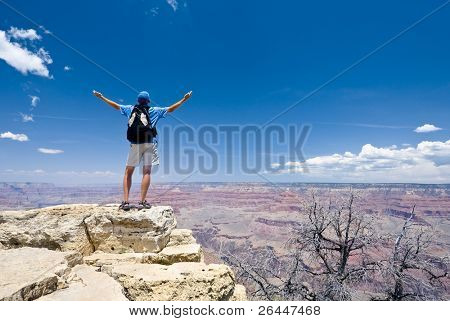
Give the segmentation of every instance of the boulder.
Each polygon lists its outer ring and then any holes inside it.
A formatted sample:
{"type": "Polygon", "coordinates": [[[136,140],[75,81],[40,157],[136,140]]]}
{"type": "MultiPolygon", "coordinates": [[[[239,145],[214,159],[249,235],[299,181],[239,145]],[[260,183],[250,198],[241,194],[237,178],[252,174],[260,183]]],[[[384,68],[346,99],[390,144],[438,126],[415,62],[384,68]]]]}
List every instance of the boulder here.
{"type": "Polygon", "coordinates": [[[59,288],[63,287],[72,267],[82,262],[81,256],[78,252],[72,251],[64,252],[54,251],[42,248],[33,248],[26,247],[17,249],[0,250],[0,300],[6,300],[10,301],[21,300],[34,300],[44,295],[51,293],[59,288]]]}
{"type": "Polygon", "coordinates": [[[112,278],[106,274],[98,271],[93,267],[84,265],[77,265],[72,270],[68,278],[68,287],[56,291],[50,294],[41,297],[37,301],[125,301],[128,299],[124,296],[122,286],[112,278]]]}
{"type": "Polygon", "coordinates": [[[232,295],[230,299],[230,301],[248,301],[248,299],[246,293],[246,289],[243,285],[237,284],[236,284],[232,295]]]}
{"type": "Polygon", "coordinates": [[[192,231],[188,229],[173,229],[170,235],[170,238],[168,243],[167,246],[172,246],[190,244],[196,243],[196,239],[192,236],[192,231]]]}
{"type": "Polygon", "coordinates": [[[95,250],[112,253],[139,252],[159,252],[167,245],[171,231],[175,228],[176,222],[172,208],[167,206],[159,206],[148,209],[125,212],[116,210],[115,214],[96,213],[86,218],[85,222],[89,236],[95,250]]]}
{"type": "Polygon", "coordinates": [[[228,266],[216,264],[207,265],[203,263],[176,263],[171,265],[147,264],[123,264],[108,266],[104,266],[102,269],[116,279],[124,288],[128,298],[131,300],[154,301],[165,301],[174,300],[178,301],[193,300],[201,300],[205,301],[214,300],[228,300],[232,297],[235,286],[233,271],[228,266]]]}
{"type": "Polygon", "coordinates": [[[25,211],[10,211],[0,212],[0,242],[4,248],[39,247],[64,251],[75,250],[84,255],[88,255],[98,250],[115,253],[132,252],[158,252],[164,248],[169,241],[170,234],[177,224],[171,207],[159,206],[146,210],[125,212],[119,211],[117,207],[80,204],[74,205],[64,205],[25,211]]]}

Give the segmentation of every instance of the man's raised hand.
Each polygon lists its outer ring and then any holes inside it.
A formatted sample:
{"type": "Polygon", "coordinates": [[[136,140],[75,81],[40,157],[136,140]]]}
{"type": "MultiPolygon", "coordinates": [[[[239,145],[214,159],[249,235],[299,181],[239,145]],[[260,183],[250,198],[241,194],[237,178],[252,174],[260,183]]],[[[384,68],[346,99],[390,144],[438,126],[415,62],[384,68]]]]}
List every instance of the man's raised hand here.
{"type": "Polygon", "coordinates": [[[192,91],[189,92],[184,95],[184,100],[188,100],[192,95],[192,91]]]}
{"type": "Polygon", "coordinates": [[[94,90],[92,92],[94,96],[98,97],[100,99],[112,107],[117,110],[120,110],[120,105],[113,101],[103,96],[102,93],[98,92],[94,90]]]}
{"type": "Polygon", "coordinates": [[[176,110],[178,108],[186,101],[192,96],[192,91],[186,93],[182,99],[172,105],[167,108],[168,112],[172,112],[176,110]]]}
{"type": "Polygon", "coordinates": [[[99,98],[103,97],[103,95],[101,93],[94,90],[93,91],[93,95],[99,98]]]}

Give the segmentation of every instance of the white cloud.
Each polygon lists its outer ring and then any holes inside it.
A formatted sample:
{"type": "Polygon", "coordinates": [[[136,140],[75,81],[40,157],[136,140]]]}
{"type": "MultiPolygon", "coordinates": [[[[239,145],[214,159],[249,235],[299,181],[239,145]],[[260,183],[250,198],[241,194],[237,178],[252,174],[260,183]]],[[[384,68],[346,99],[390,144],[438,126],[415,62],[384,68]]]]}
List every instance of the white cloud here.
{"type": "Polygon", "coordinates": [[[166,0],[169,5],[171,6],[174,11],[176,11],[178,8],[178,4],[177,0],[166,0]]]}
{"type": "Polygon", "coordinates": [[[2,30],[0,30],[0,59],[4,60],[6,63],[25,75],[29,73],[48,78],[52,78],[47,67],[47,66],[53,62],[48,52],[41,48],[34,52],[29,50],[22,44],[16,42],[12,42],[10,37],[2,30]]]}
{"type": "Polygon", "coordinates": [[[21,113],[20,114],[22,118],[22,122],[32,122],[34,121],[33,116],[34,115],[29,114],[31,115],[21,113]]]}
{"type": "Polygon", "coordinates": [[[52,64],[53,62],[53,61],[48,51],[47,51],[43,48],[39,48],[41,49],[38,49],[37,53],[36,53],[38,57],[39,57],[47,64],[52,64]]]}
{"type": "Polygon", "coordinates": [[[388,147],[376,147],[370,144],[363,145],[358,155],[346,151],[343,155],[338,153],[310,158],[303,162],[287,162],[283,165],[277,166],[272,166],[272,173],[278,174],[299,173],[318,179],[333,181],[393,182],[419,182],[438,183],[450,181],[450,140],[444,142],[436,141],[423,141],[415,147],[399,148],[395,145],[388,147]]]}
{"type": "Polygon", "coordinates": [[[119,174],[109,171],[90,171],[92,172],[86,171],[59,171],[54,174],[65,176],[72,176],[91,177],[105,177],[116,176],[119,174]]]}
{"type": "Polygon", "coordinates": [[[65,70],[63,71],[69,71],[73,69],[71,67],[66,65],[66,67],[65,65],[63,69],[65,70]]]}
{"type": "Polygon", "coordinates": [[[42,148],[38,148],[38,150],[40,153],[49,154],[60,154],[64,152],[63,150],[54,149],[42,148]]]}
{"type": "Polygon", "coordinates": [[[0,134],[0,138],[5,139],[9,139],[22,142],[29,141],[29,139],[27,135],[23,134],[14,134],[8,131],[0,134]]]}
{"type": "Polygon", "coordinates": [[[15,169],[7,169],[5,170],[0,170],[0,172],[11,174],[20,175],[18,174],[24,175],[45,174],[48,176],[71,177],[112,177],[117,176],[120,174],[110,171],[64,171],[48,172],[42,169],[29,170],[15,169]]]}
{"type": "Polygon", "coordinates": [[[5,173],[12,174],[22,174],[31,175],[40,174],[44,174],[47,172],[41,169],[31,170],[19,170],[11,169],[7,169],[2,171],[5,173]]]}
{"type": "Polygon", "coordinates": [[[37,34],[36,30],[32,29],[20,29],[12,26],[8,32],[8,36],[9,36],[14,39],[21,39],[36,40],[40,40],[41,36],[37,34]]]}
{"type": "Polygon", "coordinates": [[[106,170],[78,171],[74,171],[70,170],[66,171],[48,171],[44,168],[30,169],[18,169],[12,168],[10,169],[0,169],[0,177],[7,181],[14,181],[18,182],[22,181],[27,182],[50,182],[58,184],[71,184],[75,185],[79,184],[102,183],[115,183],[120,175],[121,174],[106,170]]]}
{"type": "Polygon", "coordinates": [[[425,133],[437,131],[442,130],[442,128],[437,127],[431,124],[424,124],[424,125],[417,127],[414,131],[417,133],[425,133]]]}
{"type": "Polygon", "coordinates": [[[32,107],[36,107],[38,104],[40,100],[40,97],[31,95],[29,95],[29,96],[31,100],[31,105],[32,107]]]}

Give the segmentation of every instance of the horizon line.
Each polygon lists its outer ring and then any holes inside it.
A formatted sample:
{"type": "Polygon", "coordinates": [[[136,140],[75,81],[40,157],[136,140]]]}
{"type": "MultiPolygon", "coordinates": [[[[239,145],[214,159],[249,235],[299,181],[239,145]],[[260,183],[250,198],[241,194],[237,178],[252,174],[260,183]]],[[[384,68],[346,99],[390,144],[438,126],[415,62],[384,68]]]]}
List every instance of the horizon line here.
{"type": "MultiPolygon", "coordinates": [[[[173,184],[178,185],[201,184],[249,184],[272,185],[282,185],[293,184],[328,185],[332,184],[337,185],[450,185],[450,182],[444,183],[432,183],[390,182],[271,182],[239,181],[203,181],[187,182],[172,181],[168,182],[160,182],[150,184],[152,185],[156,185],[173,184]]],[[[82,186],[105,185],[121,185],[121,182],[115,183],[82,183],[70,184],[47,182],[41,182],[19,181],[12,182],[10,181],[0,181],[0,184],[50,184],[56,186],[82,186]]]]}

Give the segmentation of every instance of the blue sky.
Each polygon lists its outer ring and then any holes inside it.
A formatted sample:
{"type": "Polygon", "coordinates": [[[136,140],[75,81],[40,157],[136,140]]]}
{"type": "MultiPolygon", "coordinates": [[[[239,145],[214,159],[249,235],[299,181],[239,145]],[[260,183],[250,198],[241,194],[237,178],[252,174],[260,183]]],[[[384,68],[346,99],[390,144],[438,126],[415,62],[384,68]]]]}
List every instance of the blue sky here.
{"type": "MultiPolygon", "coordinates": [[[[174,154],[170,149],[172,129],[184,122],[196,129],[204,125],[262,125],[338,73],[445,2],[441,1],[328,1],[322,2],[290,1],[268,2],[261,1],[139,0],[114,1],[40,2],[6,0],[22,16],[0,2],[0,135],[0,181],[46,181],[60,183],[114,183],[120,181],[128,148],[125,137],[126,119],[91,95],[92,88],[119,102],[133,104],[136,94],[133,89],[148,90],[154,102],[163,106],[173,103],[189,90],[194,92],[193,98],[158,126],[170,128],[160,138],[161,166],[155,174],[156,181],[176,181],[188,177],[174,171],[174,154]],[[124,82],[119,81],[103,70],[99,65],[124,82]]],[[[273,150],[273,171],[259,171],[267,180],[298,182],[405,182],[450,183],[450,59],[450,4],[442,9],[276,120],[275,124],[282,126],[310,124],[312,129],[303,147],[308,171],[295,159],[287,159],[284,164],[277,165],[276,156],[288,153],[281,145],[273,150]]],[[[193,174],[188,181],[265,181],[258,175],[246,175],[236,167],[232,174],[225,174],[226,152],[221,141],[215,146],[219,152],[219,171],[213,175],[193,174]]],[[[257,152],[249,157],[254,160],[261,155],[257,152]]],[[[233,160],[242,157],[235,151],[233,160]]],[[[201,153],[193,143],[195,153],[201,153]]]]}

